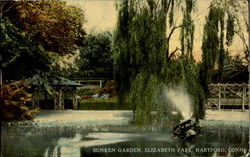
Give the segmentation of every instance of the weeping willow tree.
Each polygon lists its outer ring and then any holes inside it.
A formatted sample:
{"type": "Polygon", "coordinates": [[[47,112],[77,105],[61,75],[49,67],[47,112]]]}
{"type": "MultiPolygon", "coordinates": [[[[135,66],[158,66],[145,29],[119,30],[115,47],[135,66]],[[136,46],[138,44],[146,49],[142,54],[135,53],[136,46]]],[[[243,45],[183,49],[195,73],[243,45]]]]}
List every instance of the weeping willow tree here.
{"type": "MultiPolygon", "coordinates": [[[[169,100],[167,100],[164,94],[166,87],[171,88],[181,84],[185,86],[195,103],[199,105],[199,88],[196,89],[199,77],[195,63],[184,56],[191,56],[192,50],[194,27],[183,29],[184,34],[183,39],[188,50],[185,49],[181,57],[177,60],[173,60],[172,57],[176,50],[170,53],[170,40],[174,31],[178,28],[187,27],[191,21],[190,17],[187,22],[177,27],[174,22],[174,8],[180,6],[181,1],[167,0],[161,0],[157,1],[151,0],[142,1],[138,0],[123,0],[119,10],[117,28],[115,32],[113,43],[114,61],[114,74],[117,87],[118,98],[121,105],[123,105],[125,101],[129,99],[135,110],[135,120],[137,124],[141,124],[150,123],[161,120],[164,111],[170,112],[173,106],[169,100]],[[156,111],[158,114],[152,114],[152,111],[156,111]],[[167,34],[167,30],[169,30],[170,34],[167,34]]],[[[186,0],[187,11],[185,13],[189,18],[194,4],[192,0],[186,0]]],[[[193,114],[198,118],[200,118],[197,114],[193,114]]]]}
{"type": "Polygon", "coordinates": [[[222,81],[222,72],[223,70],[225,57],[226,53],[225,46],[230,46],[232,43],[233,38],[234,34],[234,18],[230,11],[225,9],[221,4],[216,1],[211,3],[210,8],[209,14],[206,18],[206,23],[204,27],[203,39],[202,44],[202,57],[201,72],[202,80],[201,80],[204,88],[206,89],[207,88],[207,84],[214,82],[218,82],[222,81]]]}
{"type": "Polygon", "coordinates": [[[181,27],[180,39],[181,43],[181,51],[183,56],[184,54],[187,58],[188,59],[193,59],[193,49],[194,33],[195,27],[193,23],[192,22],[191,16],[192,10],[193,10],[195,5],[195,1],[193,0],[186,0],[186,6],[183,14],[184,14],[182,22],[183,26],[184,27],[181,27]]]}
{"type": "Polygon", "coordinates": [[[155,2],[150,0],[144,3],[132,0],[124,0],[119,11],[118,20],[118,24],[114,39],[113,50],[114,50],[115,66],[115,80],[117,84],[117,91],[120,104],[124,104],[125,98],[130,98],[134,108],[136,111],[135,118],[138,123],[146,123],[151,120],[147,116],[154,106],[154,100],[159,93],[160,77],[165,66],[166,52],[166,15],[165,10],[167,6],[163,0],[161,4],[157,5],[155,2]]]}
{"type": "Polygon", "coordinates": [[[185,0],[185,4],[183,8],[183,17],[180,34],[180,38],[181,52],[182,54],[180,59],[183,66],[183,71],[185,78],[184,76],[183,84],[192,99],[193,115],[196,119],[197,120],[201,118],[204,118],[205,114],[205,109],[204,104],[206,103],[206,99],[205,94],[203,90],[203,88],[200,82],[201,78],[199,74],[199,68],[196,63],[194,59],[193,53],[194,31],[195,31],[194,20],[192,19],[192,15],[191,15],[195,8],[196,4],[196,0],[185,0]]]}

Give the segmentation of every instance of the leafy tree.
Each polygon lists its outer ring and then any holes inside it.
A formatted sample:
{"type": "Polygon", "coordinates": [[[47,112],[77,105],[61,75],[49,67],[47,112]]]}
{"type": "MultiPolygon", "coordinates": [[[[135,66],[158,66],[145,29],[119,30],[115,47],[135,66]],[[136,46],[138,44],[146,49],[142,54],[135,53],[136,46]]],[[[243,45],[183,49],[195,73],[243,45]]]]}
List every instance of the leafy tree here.
{"type": "Polygon", "coordinates": [[[0,4],[2,10],[4,10],[3,14],[3,18],[1,21],[1,28],[0,32],[1,37],[0,42],[1,54],[4,61],[2,65],[3,67],[3,73],[4,79],[20,79],[30,77],[36,74],[40,74],[46,72],[54,73],[59,70],[57,60],[58,62],[59,57],[68,54],[72,54],[81,43],[82,40],[85,33],[82,26],[84,19],[82,11],[78,8],[67,6],[65,2],[56,1],[38,2],[40,1],[32,2],[25,2],[6,2],[0,4]]]}
{"type": "Polygon", "coordinates": [[[87,35],[83,41],[83,44],[80,49],[80,53],[79,58],[76,59],[77,67],[78,65],[79,71],[75,77],[78,75],[78,77],[90,77],[94,78],[99,77],[107,77],[112,78],[113,74],[113,59],[111,49],[111,33],[109,32],[103,32],[105,33],[95,34],[96,35],[91,34],[87,35]]]}
{"type": "Polygon", "coordinates": [[[211,4],[209,14],[206,19],[206,23],[204,27],[203,39],[202,44],[202,62],[201,71],[203,78],[202,76],[202,81],[204,84],[204,86],[212,82],[212,73],[216,65],[218,66],[218,57],[223,55],[220,53],[224,53],[224,47],[223,42],[224,38],[223,34],[224,30],[224,11],[220,8],[216,7],[211,4]],[[220,30],[219,28],[220,24],[222,29],[220,30]]]}
{"type": "MultiPolygon", "coordinates": [[[[174,108],[170,101],[165,96],[166,88],[175,88],[178,86],[183,85],[191,95],[194,101],[195,114],[194,115],[197,119],[204,117],[203,103],[204,103],[202,95],[203,91],[199,83],[199,76],[197,68],[193,60],[189,59],[185,56],[191,56],[192,46],[192,42],[185,42],[185,47],[189,47],[189,52],[187,53],[186,48],[182,56],[177,60],[173,60],[172,57],[176,50],[172,52],[169,51],[171,38],[173,33],[177,28],[188,27],[190,21],[184,24],[176,25],[173,20],[174,16],[173,8],[180,6],[180,1],[166,0],[159,1],[149,0],[144,3],[139,1],[125,0],[121,5],[119,11],[117,28],[114,37],[113,47],[114,57],[114,73],[117,86],[116,87],[120,104],[124,105],[124,102],[128,99],[134,104],[135,118],[137,124],[153,123],[162,119],[163,112],[167,112],[169,118],[171,118],[170,111],[174,108]],[[152,115],[150,111],[157,111],[158,115],[152,115]],[[192,70],[191,73],[187,71],[192,70]]],[[[192,32],[190,33],[188,29],[183,29],[187,35],[184,35],[185,41],[189,41],[187,38],[192,36],[192,32]]],[[[192,10],[193,5],[189,5],[190,1],[184,1],[187,8],[192,10]]],[[[186,14],[190,14],[189,10],[186,14]]]]}
{"type": "MultiPolygon", "coordinates": [[[[225,61],[227,56],[226,52],[233,41],[233,37],[237,34],[240,38],[245,46],[244,51],[246,54],[245,58],[248,58],[248,46],[245,39],[244,32],[243,26],[240,25],[239,20],[241,15],[239,13],[239,9],[245,10],[240,6],[242,6],[239,2],[228,0],[224,0],[220,1],[212,1],[210,8],[209,14],[206,19],[206,23],[204,27],[204,31],[202,45],[202,58],[201,71],[203,87],[206,89],[207,84],[214,82],[223,82],[225,78],[225,74],[223,74],[225,71],[225,61]]],[[[247,23],[243,15],[243,22],[244,20],[247,27],[247,23]]]]}
{"type": "Polygon", "coordinates": [[[226,45],[228,46],[230,45],[233,39],[234,38],[230,38],[231,35],[231,37],[236,36],[238,36],[240,40],[241,40],[243,45],[243,50],[241,51],[244,51],[245,55],[244,59],[248,61],[247,62],[249,61],[249,47],[247,41],[249,29],[248,10],[248,2],[244,0],[243,1],[227,0],[222,0],[220,1],[215,1],[214,3],[218,6],[226,11],[228,15],[227,26],[227,32],[226,40],[227,38],[226,45]]]}
{"type": "Polygon", "coordinates": [[[238,55],[236,56],[230,56],[227,52],[224,62],[224,66],[222,74],[223,74],[222,77],[223,77],[222,80],[223,83],[248,83],[249,77],[248,67],[248,63],[244,62],[244,57],[238,55]]]}
{"type": "Polygon", "coordinates": [[[26,33],[21,31],[13,25],[10,21],[6,19],[2,19],[0,25],[0,46],[2,57],[4,58],[2,63],[3,71],[3,78],[6,80],[18,80],[24,78],[32,77],[34,75],[42,72],[46,72],[50,70],[53,59],[53,54],[45,51],[42,46],[36,44],[32,41],[32,37],[26,33]]]}
{"type": "Polygon", "coordinates": [[[64,55],[70,53],[74,53],[78,45],[80,45],[81,41],[85,34],[83,27],[84,19],[84,15],[81,9],[71,6],[67,6],[66,2],[58,1],[32,1],[28,2],[21,1],[23,2],[16,2],[14,7],[4,16],[9,16],[13,23],[24,31],[25,31],[33,35],[35,41],[43,46],[46,51],[50,51],[55,52],[60,55],[64,55]]]}
{"type": "Polygon", "coordinates": [[[181,43],[181,51],[183,56],[184,54],[187,58],[188,59],[193,59],[193,48],[194,34],[194,30],[195,28],[193,22],[192,24],[191,14],[193,10],[195,5],[195,1],[191,0],[186,0],[186,6],[184,12],[183,12],[184,14],[182,22],[183,27],[181,27],[180,39],[181,43]]]}

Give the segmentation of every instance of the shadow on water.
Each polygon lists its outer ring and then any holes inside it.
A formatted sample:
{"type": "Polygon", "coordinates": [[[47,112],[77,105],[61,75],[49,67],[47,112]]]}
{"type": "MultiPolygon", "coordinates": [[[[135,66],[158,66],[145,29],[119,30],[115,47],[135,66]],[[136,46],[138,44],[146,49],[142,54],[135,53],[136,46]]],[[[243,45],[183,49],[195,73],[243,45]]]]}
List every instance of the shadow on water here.
{"type": "Polygon", "coordinates": [[[127,126],[110,126],[102,127],[98,130],[92,128],[70,127],[49,127],[27,126],[5,126],[2,127],[2,133],[1,137],[2,142],[1,149],[3,157],[87,157],[98,156],[96,157],[124,156],[128,157],[133,156],[151,156],[153,155],[157,157],[166,156],[241,156],[247,153],[249,137],[248,133],[249,133],[248,127],[238,126],[222,126],[224,127],[216,126],[202,127],[202,133],[191,141],[184,141],[174,137],[173,136],[170,130],[147,131],[143,131],[130,128],[127,126]]]}

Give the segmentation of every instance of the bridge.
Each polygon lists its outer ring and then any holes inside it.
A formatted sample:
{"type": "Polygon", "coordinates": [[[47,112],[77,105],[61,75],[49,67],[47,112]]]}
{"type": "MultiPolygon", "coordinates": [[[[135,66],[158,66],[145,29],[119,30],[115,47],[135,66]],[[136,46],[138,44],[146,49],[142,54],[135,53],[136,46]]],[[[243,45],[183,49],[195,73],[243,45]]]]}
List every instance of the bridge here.
{"type": "Polygon", "coordinates": [[[250,84],[222,84],[218,83],[220,84],[210,84],[208,85],[210,93],[210,96],[207,103],[207,108],[211,109],[212,108],[218,109],[220,110],[223,108],[230,108],[236,107],[241,109],[244,110],[247,108],[249,109],[248,102],[249,104],[249,88],[250,84]]]}

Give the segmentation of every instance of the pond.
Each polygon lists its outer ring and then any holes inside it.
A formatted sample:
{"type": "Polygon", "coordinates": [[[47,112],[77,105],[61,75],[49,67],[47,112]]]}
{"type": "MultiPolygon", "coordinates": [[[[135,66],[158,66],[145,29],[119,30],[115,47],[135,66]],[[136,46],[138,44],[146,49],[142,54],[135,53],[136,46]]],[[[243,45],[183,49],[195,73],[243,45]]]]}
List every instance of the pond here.
{"type": "Polygon", "coordinates": [[[223,125],[219,123],[214,123],[211,121],[202,126],[202,133],[190,141],[185,141],[178,138],[174,137],[171,131],[167,129],[158,129],[146,130],[140,129],[127,125],[112,125],[89,127],[77,125],[71,126],[56,126],[33,123],[31,125],[27,123],[3,123],[1,137],[1,147],[2,157],[91,157],[95,156],[100,157],[137,156],[139,157],[152,156],[158,157],[169,156],[241,156],[247,154],[249,148],[248,144],[249,138],[249,128],[245,125],[223,125]]]}

